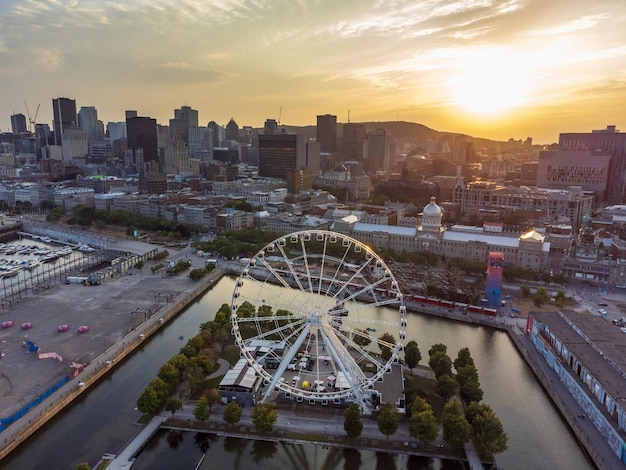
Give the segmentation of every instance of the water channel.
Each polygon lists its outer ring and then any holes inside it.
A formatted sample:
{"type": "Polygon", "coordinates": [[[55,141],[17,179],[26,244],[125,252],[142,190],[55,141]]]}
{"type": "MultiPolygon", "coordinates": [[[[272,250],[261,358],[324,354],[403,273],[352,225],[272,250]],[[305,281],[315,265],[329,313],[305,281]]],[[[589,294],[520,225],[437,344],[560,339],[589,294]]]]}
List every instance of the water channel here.
{"type": "MultiPolygon", "coordinates": [[[[155,377],[160,366],[183,346],[180,335],[186,339],[196,334],[200,324],[211,319],[221,304],[230,300],[234,279],[225,277],[217,285],[144,345],[142,349],[116,368],[109,376],[67,409],[0,463],[0,468],[57,469],[72,469],[83,460],[94,466],[103,454],[118,452],[140,430],[132,424],[141,416],[135,409],[135,402],[148,382],[155,377]]],[[[407,340],[416,339],[424,357],[432,344],[438,342],[446,343],[450,355],[454,357],[460,348],[469,346],[479,371],[485,401],[493,408],[502,421],[509,438],[508,450],[497,457],[498,469],[532,468],[537,469],[562,468],[588,470],[592,468],[585,458],[572,433],[505,333],[419,314],[410,314],[407,329],[407,340]]],[[[234,468],[256,469],[299,468],[349,469],[462,468],[460,464],[399,456],[284,444],[260,443],[186,432],[177,434],[161,430],[139,455],[132,470],[155,469],[194,469],[206,451],[206,457],[200,468],[234,468]]],[[[378,309],[381,320],[394,313],[392,309],[378,309]]]]}

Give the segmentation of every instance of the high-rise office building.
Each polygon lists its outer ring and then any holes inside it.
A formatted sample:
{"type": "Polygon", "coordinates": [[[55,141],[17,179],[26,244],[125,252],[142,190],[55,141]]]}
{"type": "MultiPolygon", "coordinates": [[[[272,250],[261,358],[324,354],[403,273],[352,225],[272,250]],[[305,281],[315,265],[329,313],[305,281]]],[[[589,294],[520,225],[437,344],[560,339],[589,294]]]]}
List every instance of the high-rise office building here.
{"type": "Polygon", "coordinates": [[[386,132],[384,129],[376,129],[368,132],[366,141],[367,153],[367,170],[371,173],[384,170],[386,166],[386,162],[388,161],[388,146],[386,132]]]}
{"type": "Polygon", "coordinates": [[[276,120],[274,119],[266,119],[264,126],[264,132],[262,132],[266,135],[270,135],[277,134],[278,132],[278,125],[276,120]]]}
{"type": "MultiPolygon", "coordinates": [[[[585,162],[586,170],[580,169],[576,171],[592,171],[596,174],[600,167],[604,166],[604,156],[610,155],[610,165],[607,171],[608,179],[606,190],[606,201],[613,203],[621,203],[626,195],[626,133],[622,133],[613,125],[609,125],[606,129],[594,130],[590,133],[561,133],[559,139],[558,153],[567,152],[573,153],[588,152],[585,162]]],[[[541,164],[537,178],[541,178],[541,164]]]]}
{"type": "MultiPolygon", "coordinates": [[[[342,160],[347,161],[355,161],[359,163],[360,170],[363,171],[364,155],[365,131],[364,125],[355,123],[347,123],[343,125],[343,135],[340,141],[339,155],[342,160]]],[[[360,174],[355,174],[352,176],[360,176],[360,174]]]]}
{"type": "Polygon", "coordinates": [[[287,179],[289,174],[306,166],[306,153],[304,135],[300,134],[278,134],[274,135],[259,135],[259,176],[266,177],[287,179]]]}
{"type": "Polygon", "coordinates": [[[125,113],[125,118],[127,119],[139,116],[136,110],[126,110],[125,113]]]}
{"type": "Polygon", "coordinates": [[[85,107],[81,107],[78,113],[78,126],[86,133],[87,137],[89,143],[91,143],[102,140],[102,137],[98,131],[98,119],[96,107],[90,106],[85,107]]]}
{"type": "Polygon", "coordinates": [[[53,120],[54,142],[55,145],[62,145],[62,135],[65,129],[76,125],[77,120],[76,105],[75,100],[66,98],[58,98],[52,100],[53,108],[53,120]]]}
{"type": "Polygon", "coordinates": [[[211,131],[212,147],[222,147],[225,140],[225,128],[219,125],[214,121],[209,121],[208,126],[211,131]]]}
{"type": "Polygon", "coordinates": [[[320,145],[320,151],[325,153],[328,152],[335,152],[337,149],[337,117],[334,115],[326,114],[326,115],[317,115],[317,122],[316,135],[317,141],[320,145]]]}
{"type": "Polygon", "coordinates": [[[11,115],[11,125],[12,133],[17,135],[23,133],[27,132],[26,118],[24,114],[19,113],[11,115]]]}
{"type": "Polygon", "coordinates": [[[170,119],[170,135],[173,139],[177,135],[183,140],[185,144],[188,144],[188,133],[190,128],[198,127],[198,111],[188,106],[183,106],[179,109],[174,109],[174,119],[170,119]]]}
{"type": "Polygon", "coordinates": [[[156,120],[148,117],[130,117],[126,121],[128,149],[132,156],[132,164],[142,163],[142,168],[136,168],[143,173],[145,169],[143,165],[149,165],[150,169],[159,168],[159,158],[156,120]],[[143,159],[137,159],[141,155],[143,159]]]}
{"type": "Polygon", "coordinates": [[[238,141],[239,139],[239,127],[238,125],[232,117],[226,126],[225,139],[228,141],[238,141]]]}

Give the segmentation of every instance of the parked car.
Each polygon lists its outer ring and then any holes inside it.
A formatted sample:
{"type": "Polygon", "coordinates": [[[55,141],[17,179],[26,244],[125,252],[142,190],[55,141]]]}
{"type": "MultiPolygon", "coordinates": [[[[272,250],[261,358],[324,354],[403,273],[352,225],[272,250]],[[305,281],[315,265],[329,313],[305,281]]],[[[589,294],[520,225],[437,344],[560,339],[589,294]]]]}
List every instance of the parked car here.
{"type": "Polygon", "coordinates": [[[608,303],[607,303],[603,301],[601,302],[600,303],[599,301],[598,306],[605,307],[603,306],[608,306],[608,303]]]}

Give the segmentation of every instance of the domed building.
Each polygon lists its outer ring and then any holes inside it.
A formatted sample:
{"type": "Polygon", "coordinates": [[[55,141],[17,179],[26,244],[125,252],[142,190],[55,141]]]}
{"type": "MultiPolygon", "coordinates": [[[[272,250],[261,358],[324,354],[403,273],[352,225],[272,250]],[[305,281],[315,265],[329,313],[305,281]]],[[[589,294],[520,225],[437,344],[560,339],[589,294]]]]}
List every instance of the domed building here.
{"type": "Polygon", "coordinates": [[[503,234],[503,224],[493,223],[485,224],[481,227],[456,225],[446,229],[442,224],[444,214],[435,197],[431,197],[430,203],[423,208],[421,223],[416,227],[407,227],[392,225],[369,224],[346,218],[334,222],[330,229],[351,236],[374,247],[409,253],[426,251],[449,258],[475,259],[486,262],[490,252],[502,253],[508,264],[540,269],[547,266],[550,243],[546,241],[544,235],[532,230],[522,234],[518,237],[503,234]]]}

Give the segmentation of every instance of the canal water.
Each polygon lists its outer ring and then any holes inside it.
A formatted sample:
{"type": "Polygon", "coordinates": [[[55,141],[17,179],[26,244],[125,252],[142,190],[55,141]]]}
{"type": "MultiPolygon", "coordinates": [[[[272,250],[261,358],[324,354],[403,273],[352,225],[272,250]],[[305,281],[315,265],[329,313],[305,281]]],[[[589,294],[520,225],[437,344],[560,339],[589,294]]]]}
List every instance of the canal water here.
{"type": "MultiPolygon", "coordinates": [[[[136,401],[148,382],[155,377],[161,365],[182,347],[181,335],[186,339],[196,334],[201,323],[211,320],[221,304],[230,302],[234,279],[225,276],[217,285],[145,344],[106,378],[0,463],[0,468],[57,469],[72,469],[83,460],[94,466],[103,454],[119,452],[140,429],[133,424],[141,416],[135,408],[136,401]]],[[[454,357],[460,348],[469,346],[479,371],[485,401],[493,408],[502,421],[509,438],[509,450],[497,456],[498,469],[591,469],[573,434],[505,333],[419,314],[409,314],[407,340],[416,339],[424,357],[433,343],[440,342],[446,344],[450,355],[454,357]]],[[[154,469],[194,469],[206,451],[206,456],[199,468],[266,469],[284,468],[337,469],[450,469],[463,467],[459,463],[364,452],[354,452],[316,447],[257,442],[203,435],[192,432],[176,432],[160,431],[137,457],[133,470],[154,469]]],[[[394,310],[381,308],[377,313],[381,320],[390,319],[394,310]]]]}

